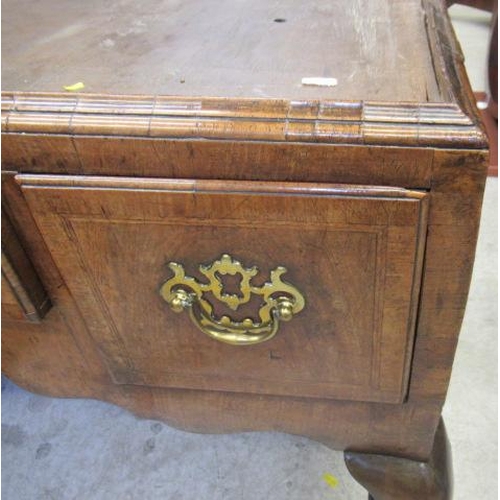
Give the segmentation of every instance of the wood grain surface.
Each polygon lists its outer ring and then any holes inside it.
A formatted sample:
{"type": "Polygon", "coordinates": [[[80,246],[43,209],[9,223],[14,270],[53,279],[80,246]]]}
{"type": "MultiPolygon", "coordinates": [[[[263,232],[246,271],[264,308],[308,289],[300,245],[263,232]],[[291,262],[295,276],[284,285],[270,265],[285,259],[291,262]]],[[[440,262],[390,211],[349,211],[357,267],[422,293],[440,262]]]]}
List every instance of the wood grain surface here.
{"type": "Polygon", "coordinates": [[[187,140],[156,139],[150,140],[137,138],[15,134],[2,134],[2,165],[7,170],[30,173],[91,175],[96,176],[133,176],[161,178],[179,178],[316,182],[358,184],[430,188],[432,176],[433,149],[372,147],[247,141],[187,140]]]}
{"type": "MultiPolygon", "coordinates": [[[[12,283],[3,287],[2,368],[15,382],[31,390],[61,397],[91,397],[113,402],[143,417],[164,420],[182,429],[206,432],[273,430],[308,436],[329,446],[362,455],[361,476],[381,469],[380,479],[365,481],[377,499],[399,499],[441,469],[428,466],[445,459],[434,446],[471,278],[488,157],[487,141],[463,65],[463,56],[441,0],[269,2],[186,1],[78,3],[61,0],[7,0],[3,7],[2,210],[15,241],[53,306],[39,324],[26,322],[12,283]],[[307,307],[282,328],[272,343],[238,350],[206,338],[185,316],[172,314],[157,292],[170,273],[164,264],[176,259],[191,272],[229,252],[246,265],[257,265],[264,276],[278,264],[288,268],[287,279],[306,294],[307,307]],[[339,85],[328,88],[301,86],[302,76],[336,77],[339,85]],[[62,86],[84,81],[84,92],[65,92],[62,86]]],[[[437,499],[449,493],[445,480],[428,491],[437,499]]]]}
{"type": "Polygon", "coordinates": [[[95,0],[81,4],[65,0],[42,1],[5,1],[3,8],[3,90],[62,92],[64,86],[84,81],[86,91],[107,94],[158,94],[191,96],[317,98],[417,101],[439,100],[420,1],[416,0],[396,1],[380,0],[368,2],[334,0],[327,3],[317,0],[305,3],[298,1],[207,1],[191,0],[180,2],[172,0],[134,2],[113,0],[104,4],[95,0]],[[332,88],[301,86],[302,77],[336,77],[340,83],[332,88]]]}
{"type": "MultiPolygon", "coordinates": [[[[293,2],[270,6],[267,2],[240,2],[229,7],[225,2],[159,2],[153,15],[141,4],[143,18],[128,1],[119,15],[110,17],[114,4],[83,10],[70,2],[51,0],[51,5],[60,12],[56,19],[41,12],[36,25],[25,30],[26,13],[39,10],[40,2],[7,2],[5,29],[9,36],[2,102],[2,131],[9,134],[64,134],[74,136],[118,136],[177,139],[182,138],[241,141],[273,141],[354,144],[485,148],[487,141],[463,66],[463,56],[446,14],[444,3],[439,0],[410,1],[342,2],[300,4],[293,2]],[[324,88],[298,86],[295,71],[306,72],[316,60],[319,76],[339,75],[339,86],[324,88]],[[58,78],[71,80],[82,73],[92,74],[89,84],[76,94],[65,92],[58,78]],[[169,63],[176,66],[176,57],[180,57],[191,73],[164,86],[157,81],[166,81],[169,63]],[[290,19],[279,17],[260,23],[274,8],[294,12],[290,19]],[[209,23],[222,22],[224,26],[207,34],[206,6],[214,9],[209,23]],[[128,40],[116,57],[113,36],[128,40]],[[113,35],[101,35],[102,25],[117,28],[113,35]],[[177,31],[158,40],[156,36],[171,28],[177,31]],[[248,39],[250,26],[257,40],[248,39]],[[255,78],[265,82],[260,90],[255,78]],[[113,53],[111,60],[105,63],[108,53],[113,53]],[[150,38],[154,45],[141,43],[150,38]],[[288,84],[280,87],[280,79],[288,84]]],[[[9,141],[3,153],[12,158],[9,141]]]]}
{"type": "Polygon", "coordinates": [[[468,114],[455,102],[439,104],[433,103],[380,102],[372,101],[296,100],[213,98],[199,98],[172,96],[110,96],[83,94],[79,95],[3,92],[2,97],[2,132],[10,134],[68,134],[72,136],[119,136],[148,138],[193,139],[256,141],[422,146],[484,148],[487,138],[475,107],[467,109],[468,114]]]}
{"type": "MultiPolygon", "coordinates": [[[[345,399],[402,402],[406,389],[416,306],[426,219],[426,194],[393,188],[205,181],[184,181],[42,176],[18,176],[26,199],[45,240],[106,360],[117,383],[345,399]],[[166,264],[171,261],[184,264],[190,273],[198,275],[197,266],[212,262],[227,252],[247,266],[255,265],[262,271],[261,282],[277,265],[288,268],[287,279],[305,294],[308,306],[268,343],[244,348],[220,344],[201,334],[185,315],[174,315],[159,298],[158,287],[167,278],[166,264]]],[[[240,321],[248,314],[256,316],[256,303],[236,312],[218,310],[240,321]]]]}

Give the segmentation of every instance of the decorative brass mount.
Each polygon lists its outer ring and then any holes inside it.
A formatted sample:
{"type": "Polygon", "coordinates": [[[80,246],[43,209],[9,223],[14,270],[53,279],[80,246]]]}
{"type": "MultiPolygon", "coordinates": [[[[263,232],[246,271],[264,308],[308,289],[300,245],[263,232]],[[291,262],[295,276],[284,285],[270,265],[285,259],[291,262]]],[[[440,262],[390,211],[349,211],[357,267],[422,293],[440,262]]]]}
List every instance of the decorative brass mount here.
{"type": "Polygon", "coordinates": [[[251,279],[259,273],[258,267],[245,268],[228,254],[223,254],[220,259],[208,265],[200,265],[199,270],[208,279],[208,283],[201,283],[194,278],[186,275],[183,265],[173,262],[168,263],[168,267],[174,272],[174,276],[161,285],[160,294],[175,312],[188,311],[192,320],[198,328],[211,337],[222,342],[234,345],[250,345],[260,343],[270,339],[277,333],[280,321],[288,321],[304,308],[305,300],[302,294],[293,286],[281,280],[281,276],[287,272],[285,267],[279,266],[270,272],[270,281],[259,287],[251,285],[251,279]],[[202,295],[211,291],[215,297],[234,311],[241,305],[249,302],[252,294],[261,295],[264,301],[259,310],[260,322],[255,322],[249,317],[240,322],[236,321],[225,315],[218,319],[214,317],[212,305],[202,295]],[[220,276],[229,275],[234,277],[237,273],[241,276],[240,289],[241,294],[232,294],[224,293],[220,276]]]}

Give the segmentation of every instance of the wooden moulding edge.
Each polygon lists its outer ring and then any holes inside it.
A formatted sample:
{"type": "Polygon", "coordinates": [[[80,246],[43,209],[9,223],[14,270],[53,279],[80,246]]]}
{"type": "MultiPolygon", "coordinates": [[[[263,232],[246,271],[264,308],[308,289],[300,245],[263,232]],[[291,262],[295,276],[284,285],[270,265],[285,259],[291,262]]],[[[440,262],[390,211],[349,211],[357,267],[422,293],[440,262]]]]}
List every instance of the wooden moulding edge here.
{"type": "Polygon", "coordinates": [[[444,101],[452,104],[464,118],[467,117],[477,130],[477,134],[481,137],[483,149],[488,147],[487,133],[476,104],[476,100],[468,78],[464,63],[465,59],[447,11],[446,3],[441,0],[422,0],[422,8],[428,44],[437,85],[441,96],[444,101]]]}
{"type": "Polygon", "coordinates": [[[276,99],[249,99],[160,96],[138,96],[85,94],[14,92],[2,92],[2,132],[8,134],[49,134],[79,136],[107,136],[179,139],[197,139],[344,144],[481,149],[487,147],[486,135],[475,119],[462,111],[458,104],[435,103],[407,103],[362,101],[324,101],[314,100],[292,101],[276,99]]]}

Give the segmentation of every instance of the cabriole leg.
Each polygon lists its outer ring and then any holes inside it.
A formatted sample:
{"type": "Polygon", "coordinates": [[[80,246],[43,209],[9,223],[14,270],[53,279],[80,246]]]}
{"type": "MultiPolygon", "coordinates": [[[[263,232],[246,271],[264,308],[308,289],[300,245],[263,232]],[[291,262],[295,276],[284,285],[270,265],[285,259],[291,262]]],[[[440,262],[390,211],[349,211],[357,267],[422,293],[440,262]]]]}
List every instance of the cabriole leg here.
{"type": "Polygon", "coordinates": [[[345,451],[344,456],[347,467],[353,477],[370,492],[369,500],[452,500],[452,469],[450,448],[443,421],[441,420],[436,432],[432,453],[428,462],[420,462],[402,458],[381,455],[350,452],[345,451]]]}

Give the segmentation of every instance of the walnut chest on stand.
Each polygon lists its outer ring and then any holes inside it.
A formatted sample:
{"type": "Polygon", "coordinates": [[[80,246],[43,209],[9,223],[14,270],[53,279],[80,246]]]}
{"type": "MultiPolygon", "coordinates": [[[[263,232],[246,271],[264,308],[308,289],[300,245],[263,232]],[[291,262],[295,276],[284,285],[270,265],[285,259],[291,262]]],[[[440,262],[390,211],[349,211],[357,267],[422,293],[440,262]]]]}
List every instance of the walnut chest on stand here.
{"type": "Polygon", "coordinates": [[[278,431],[307,436],[345,453],[347,467],[376,500],[451,499],[451,465],[441,415],[471,277],[487,164],[487,144],[445,7],[438,0],[297,2],[234,1],[86,2],[5,0],[3,7],[2,182],[2,258],[3,368],[8,377],[28,390],[61,397],[98,398],[183,429],[205,432],[278,431]]]}

